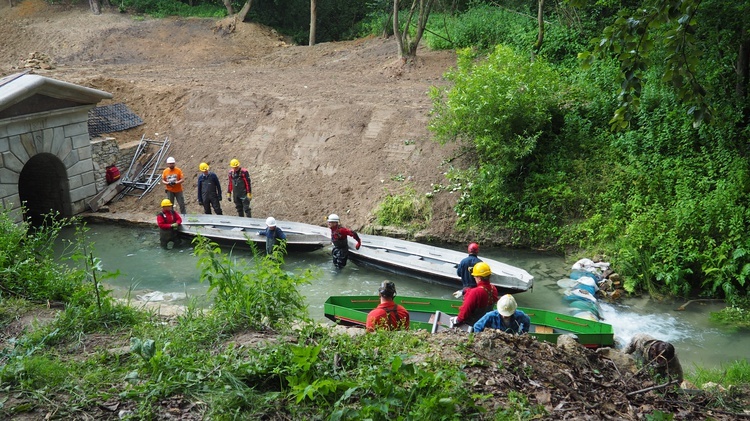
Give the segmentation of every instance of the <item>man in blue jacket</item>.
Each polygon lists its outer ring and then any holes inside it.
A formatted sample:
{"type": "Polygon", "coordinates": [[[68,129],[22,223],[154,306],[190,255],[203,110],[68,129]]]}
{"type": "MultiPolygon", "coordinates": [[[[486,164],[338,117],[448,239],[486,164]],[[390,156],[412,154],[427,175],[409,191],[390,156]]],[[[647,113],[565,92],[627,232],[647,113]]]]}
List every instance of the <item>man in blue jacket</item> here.
{"type": "Polygon", "coordinates": [[[480,332],[487,328],[502,330],[507,333],[518,334],[523,334],[529,332],[531,322],[529,316],[522,311],[517,309],[517,303],[512,295],[506,294],[498,300],[497,310],[490,311],[474,324],[473,328],[474,332],[480,332]]]}

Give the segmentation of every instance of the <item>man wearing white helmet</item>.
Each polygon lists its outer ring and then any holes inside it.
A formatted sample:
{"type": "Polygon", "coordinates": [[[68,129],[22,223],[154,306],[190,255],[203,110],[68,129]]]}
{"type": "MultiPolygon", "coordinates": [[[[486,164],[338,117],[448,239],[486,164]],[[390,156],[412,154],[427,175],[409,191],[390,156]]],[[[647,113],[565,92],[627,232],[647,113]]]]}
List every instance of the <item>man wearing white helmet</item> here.
{"type": "Polygon", "coordinates": [[[508,333],[519,334],[528,333],[530,328],[530,318],[522,311],[517,309],[517,303],[512,295],[507,294],[499,299],[496,310],[491,311],[487,313],[473,325],[474,332],[480,332],[487,328],[497,329],[508,333]]]}
{"type": "Polygon", "coordinates": [[[198,190],[197,195],[199,205],[203,206],[205,214],[211,214],[211,209],[213,206],[213,209],[218,216],[223,214],[220,203],[222,196],[220,183],[218,177],[215,173],[210,171],[210,166],[204,162],[199,164],[199,170],[201,173],[198,178],[197,187],[198,190]]]}
{"type": "Polygon", "coordinates": [[[286,236],[280,227],[277,227],[277,223],[274,217],[268,217],[266,220],[266,224],[267,228],[263,231],[262,231],[257,234],[266,237],[266,252],[268,256],[272,255],[275,247],[277,243],[281,242],[286,240],[286,236]]]}
{"type": "Polygon", "coordinates": [[[174,205],[175,201],[179,206],[181,214],[186,215],[186,209],[184,200],[183,187],[184,178],[183,173],[180,168],[176,167],[176,161],[174,157],[168,157],[166,161],[168,167],[163,171],[162,178],[162,182],[165,186],[165,192],[168,198],[174,205]]]}
{"type": "Polygon", "coordinates": [[[357,233],[347,228],[340,226],[340,217],[336,214],[331,214],[327,219],[328,226],[331,230],[331,240],[333,245],[332,256],[334,266],[338,269],[342,269],[347,264],[348,256],[348,242],[347,237],[350,236],[356,240],[356,248],[358,251],[361,245],[361,241],[357,233]]]}

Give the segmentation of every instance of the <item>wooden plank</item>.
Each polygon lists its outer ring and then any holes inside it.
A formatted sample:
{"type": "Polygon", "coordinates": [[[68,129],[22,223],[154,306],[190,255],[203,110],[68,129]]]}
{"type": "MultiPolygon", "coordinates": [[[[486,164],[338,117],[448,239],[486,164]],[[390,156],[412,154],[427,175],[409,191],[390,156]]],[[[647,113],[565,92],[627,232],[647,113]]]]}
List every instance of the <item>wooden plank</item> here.
{"type": "Polygon", "coordinates": [[[100,208],[111,200],[124,189],[124,186],[118,182],[109,185],[103,190],[93,197],[91,201],[87,204],[93,212],[97,212],[100,208]]]}

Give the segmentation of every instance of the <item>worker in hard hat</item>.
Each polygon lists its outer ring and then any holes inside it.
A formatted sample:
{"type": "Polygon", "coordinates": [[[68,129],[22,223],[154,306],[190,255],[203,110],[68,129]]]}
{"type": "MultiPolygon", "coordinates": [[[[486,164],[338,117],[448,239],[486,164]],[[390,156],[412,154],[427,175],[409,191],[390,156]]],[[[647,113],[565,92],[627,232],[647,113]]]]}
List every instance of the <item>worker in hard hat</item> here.
{"type": "Polygon", "coordinates": [[[175,201],[179,206],[181,214],[186,214],[186,210],[183,191],[183,186],[184,178],[183,173],[179,167],[176,167],[176,161],[174,157],[168,157],[166,161],[167,167],[163,172],[162,177],[162,182],[165,186],[165,192],[168,198],[174,205],[175,201]]]}
{"type": "Polygon", "coordinates": [[[473,325],[474,332],[480,332],[487,328],[502,330],[507,333],[519,334],[528,333],[530,328],[530,318],[522,311],[517,309],[517,305],[516,301],[512,295],[506,294],[499,299],[497,305],[497,309],[487,313],[473,325]]]}
{"type": "Polygon", "coordinates": [[[276,246],[280,243],[286,241],[286,235],[281,228],[277,226],[277,223],[274,217],[269,216],[265,221],[266,225],[266,229],[257,233],[260,235],[266,237],[266,254],[270,256],[272,255],[276,246]]]}
{"type": "Polygon", "coordinates": [[[252,194],[251,181],[248,170],[240,167],[240,162],[236,159],[231,159],[230,164],[228,191],[227,195],[229,200],[234,202],[237,212],[240,217],[251,217],[251,204],[252,194]]]}
{"type": "Polygon", "coordinates": [[[461,260],[457,267],[457,275],[461,278],[462,284],[462,289],[453,293],[454,298],[462,298],[468,289],[475,287],[477,285],[475,280],[471,273],[472,268],[482,260],[477,257],[479,250],[479,244],[473,242],[468,245],[468,256],[461,260]]]}
{"type": "Polygon", "coordinates": [[[374,309],[368,313],[366,320],[366,328],[368,332],[373,332],[380,329],[387,330],[408,330],[410,323],[410,314],[403,306],[394,302],[394,298],[396,295],[396,288],[394,282],[387,281],[383,281],[378,291],[380,298],[380,304],[374,309]]]}
{"type": "Polygon", "coordinates": [[[162,211],[157,214],[157,224],[160,229],[160,243],[163,248],[171,249],[175,244],[179,243],[178,231],[183,219],[180,216],[173,208],[173,202],[169,199],[163,199],[161,202],[162,211]]]}
{"type": "Polygon", "coordinates": [[[451,327],[466,325],[467,328],[471,327],[483,316],[488,312],[493,310],[498,300],[498,292],[496,287],[490,283],[491,270],[489,265],[485,262],[479,262],[472,268],[472,275],[475,279],[477,286],[468,290],[465,294],[463,303],[460,307],[458,316],[451,318],[451,327]]]}
{"type": "Polygon", "coordinates": [[[347,237],[353,237],[357,242],[355,247],[358,251],[361,245],[361,240],[357,233],[340,225],[340,217],[336,214],[330,214],[327,219],[327,223],[331,231],[331,240],[333,245],[332,256],[334,266],[338,269],[341,269],[346,266],[348,259],[348,242],[347,237]]]}
{"type": "Polygon", "coordinates": [[[204,162],[199,164],[199,170],[201,173],[198,178],[197,187],[198,202],[204,209],[204,214],[211,214],[211,207],[214,211],[218,216],[223,214],[220,203],[222,195],[219,179],[215,173],[210,171],[210,166],[204,162]]]}

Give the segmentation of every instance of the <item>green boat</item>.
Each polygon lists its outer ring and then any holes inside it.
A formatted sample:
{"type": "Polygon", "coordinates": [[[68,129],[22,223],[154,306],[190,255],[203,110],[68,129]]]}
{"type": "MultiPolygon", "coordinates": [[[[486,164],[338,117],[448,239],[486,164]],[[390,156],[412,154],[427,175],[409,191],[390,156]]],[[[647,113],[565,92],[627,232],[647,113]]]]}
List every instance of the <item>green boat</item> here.
{"type": "MultiPolygon", "coordinates": [[[[543,341],[556,343],[559,335],[572,334],[577,336],[579,343],[589,348],[614,346],[614,333],[611,325],[545,310],[517,307],[530,317],[532,323],[529,334],[543,341]]],[[[410,330],[423,329],[435,333],[448,328],[448,318],[458,314],[462,301],[446,299],[417,297],[395,296],[394,301],[407,309],[410,314],[410,330]]],[[[365,327],[367,314],[381,302],[378,296],[330,296],[324,304],[324,315],[339,325],[365,327]]]]}

